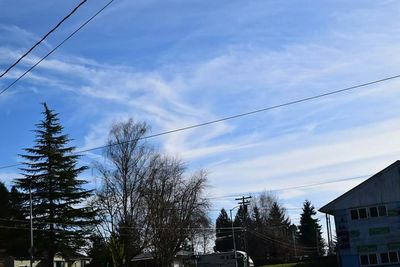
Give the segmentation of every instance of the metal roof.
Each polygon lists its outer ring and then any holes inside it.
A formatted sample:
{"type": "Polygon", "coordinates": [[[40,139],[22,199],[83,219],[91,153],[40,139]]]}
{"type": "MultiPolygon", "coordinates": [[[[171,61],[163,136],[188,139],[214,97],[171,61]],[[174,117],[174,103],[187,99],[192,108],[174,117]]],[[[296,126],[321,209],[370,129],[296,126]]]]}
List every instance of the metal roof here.
{"type": "Polygon", "coordinates": [[[325,213],[333,215],[334,211],[355,207],[370,206],[382,203],[386,203],[400,201],[400,161],[398,160],[387,167],[345,193],[319,209],[319,211],[325,213]]]}

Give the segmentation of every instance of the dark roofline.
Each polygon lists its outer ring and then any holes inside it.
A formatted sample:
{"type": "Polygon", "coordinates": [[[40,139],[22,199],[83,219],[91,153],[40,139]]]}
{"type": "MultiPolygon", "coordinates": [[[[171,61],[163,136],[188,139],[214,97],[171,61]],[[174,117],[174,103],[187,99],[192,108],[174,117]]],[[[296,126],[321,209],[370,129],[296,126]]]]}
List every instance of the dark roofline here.
{"type": "Polygon", "coordinates": [[[140,261],[149,260],[153,260],[154,258],[152,254],[153,253],[147,252],[143,253],[137,255],[130,260],[133,261],[140,261]]]}
{"type": "Polygon", "coordinates": [[[335,202],[360,188],[360,187],[368,184],[374,179],[382,173],[391,168],[397,165],[400,165],[400,160],[397,160],[391,164],[362,182],[348,191],[344,193],[330,202],[325,205],[318,210],[320,212],[328,214],[333,215],[333,210],[329,209],[328,211],[327,206],[331,205],[335,202]]]}
{"type": "MultiPolygon", "coordinates": [[[[61,256],[64,260],[92,260],[92,258],[88,256],[83,255],[79,253],[73,253],[69,255],[67,254],[58,253],[54,254],[57,255],[61,256]]],[[[5,255],[15,260],[29,260],[31,256],[27,255],[5,255]]],[[[46,259],[46,257],[42,255],[39,255],[34,257],[34,260],[42,260],[46,259]]]]}
{"type": "MultiPolygon", "coordinates": [[[[154,257],[152,253],[150,252],[146,252],[137,255],[130,260],[133,262],[137,261],[154,260],[154,257]]],[[[193,255],[193,252],[191,251],[179,250],[174,256],[174,258],[183,257],[181,258],[188,257],[189,257],[193,255]]]]}

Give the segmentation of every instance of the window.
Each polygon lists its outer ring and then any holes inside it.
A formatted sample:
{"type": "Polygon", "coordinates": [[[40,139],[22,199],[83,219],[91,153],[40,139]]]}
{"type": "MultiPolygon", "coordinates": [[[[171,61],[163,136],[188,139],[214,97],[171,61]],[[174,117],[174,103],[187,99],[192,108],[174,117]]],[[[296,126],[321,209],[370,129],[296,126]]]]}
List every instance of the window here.
{"type": "Polygon", "coordinates": [[[370,209],[370,217],[378,217],[378,211],[377,207],[370,207],[369,211],[370,209]]]}
{"type": "Polygon", "coordinates": [[[369,264],[368,255],[361,255],[360,257],[361,265],[367,265],[369,264]]]}
{"type": "Polygon", "coordinates": [[[377,217],[380,216],[380,217],[384,216],[388,216],[388,214],[387,209],[385,205],[381,205],[383,206],[375,206],[367,208],[362,208],[354,209],[350,210],[351,219],[354,220],[364,219],[377,217]]]}
{"type": "Polygon", "coordinates": [[[382,253],[380,254],[381,262],[382,263],[389,263],[389,257],[388,253],[382,253]]]}
{"type": "Polygon", "coordinates": [[[387,213],[386,206],[379,206],[378,208],[379,212],[379,216],[387,216],[387,213]]]}
{"type": "Polygon", "coordinates": [[[358,220],[359,216],[358,218],[358,212],[355,208],[354,210],[351,210],[351,219],[354,220],[358,220]]]}
{"type": "Polygon", "coordinates": [[[368,254],[366,255],[360,255],[360,261],[362,266],[375,265],[379,264],[378,263],[378,261],[377,254],[368,254]]]}
{"type": "Polygon", "coordinates": [[[359,210],[358,208],[359,217],[360,219],[364,219],[367,218],[367,213],[366,208],[360,208],[359,210]]]}
{"type": "Polygon", "coordinates": [[[389,255],[390,263],[395,263],[399,261],[398,255],[397,252],[389,252],[389,255]]]}
{"type": "Polygon", "coordinates": [[[394,251],[387,253],[389,252],[381,253],[380,255],[380,259],[382,264],[392,263],[396,263],[399,262],[399,258],[397,252],[392,252],[394,251]]]}
{"type": "Polygon", "coordinates": [[[369,254],[369,264],[372,265],[376,264],[378,263],[377,259],[377,255],[375,254],[369,254]]]}

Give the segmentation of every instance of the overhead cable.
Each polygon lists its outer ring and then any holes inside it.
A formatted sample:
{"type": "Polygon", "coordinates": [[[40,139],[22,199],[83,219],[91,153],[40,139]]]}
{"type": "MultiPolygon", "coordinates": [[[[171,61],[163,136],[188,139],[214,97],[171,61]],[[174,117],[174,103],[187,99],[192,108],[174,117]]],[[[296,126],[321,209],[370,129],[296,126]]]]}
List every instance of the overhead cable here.
{"type": "Polygon", "coordinates": [[[71,12],[60,21],[47,33],[38,41],[21,56],[11,65],[1,74],[0,73],[0,78],[1,78],[5,75],[13,68],[24,58],[31,52],[41,43],[52,33],[58,28],[60,27],[63,22],[64,22],[78,10],[81,6],[87,2],[87,0],[83,0],[83,1],[79,3],[79,5],[74,8],[71,12]]]}
{"type": "Polygon", "coordinates": [[[43,57],[28,69],[23,73],[16,79],[11,83],[3,89],[0,91],[0,95],[1,95],[11,88],[13,86],[20,80],[30,72],[43,61],[52,54],[60,47],[71,38],[79,31],[91,21],[108,7],[111,3],[115,1],[116,0],[111,0],[98,11],[82,24],[75,30],[70,34],[61,42],[51,50],[43,57]]]}

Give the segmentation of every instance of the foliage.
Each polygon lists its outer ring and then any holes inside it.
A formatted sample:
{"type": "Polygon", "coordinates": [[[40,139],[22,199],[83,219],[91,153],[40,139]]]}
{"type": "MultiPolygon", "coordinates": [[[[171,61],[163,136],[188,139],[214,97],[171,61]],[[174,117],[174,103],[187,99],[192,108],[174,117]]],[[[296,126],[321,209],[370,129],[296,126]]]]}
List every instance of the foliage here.
{"type": "Polygon", "coordinates": [[[145,183],[150,161],[152,150],[145,144],[138,141],[148,132],[149,128],[145,123],[134,123],[132,119],[124,123],[114,124],[111,128],[106,149],[105,147],[104,155],[107,160],[105,164],[96,163],[96,167],[100,174],[103,182],[102,187],[97,193],[96,199],[93,204],[98,208],[100,221],[98,234],[102,236],[108,246],[115,267],[120,266],[130,261],[133,257],[141,252],[146,245],[144,232],[146,227],[145,209],[143,205],[142,191],[145,183]]]}
{"type": "Polygon", "coordinates": [[[237,250],[246,251],[247,249],[248,244],[247,239],[247,230],[251,225],[251,221],[250,216],[247,210],[248,209],[241,206],[240,206],[235,216],[234,223],[235,228],[239,228],[235,231],[235,238],[236,248],[237,250]]]}
{"type": "Polygon", "coordinates": [[[232,227],[232,223],[225,209],[221,209],[220,213],[216,220],[216,232],[215,247],[215,251],[221,252],[233,250],[232,230],[231,227],[232,227]]]}
{"type": "MultiPolygon", "coordinates": [[[[268,262],[278,262],[283,260],[287,260],[294,256],[293,233],[297,228],[291,224],[284,208],[279,203],[276,196],[263,192],[259,197],[255,198],[251,204],[251,208],[248,212],[240,206],[234,220],[234,226],[242,228],[242,230],[237,230],[235,233],[236,248],[240,250],[247,250],[250,256],[256,264],[262,264],[268,262]]],[[[224,217],[221,211],[219,219],[224,217]]],[[[218,234],[218,226],[217,228],[217,236],[218,234]]],[[[216,224],[219,224],[218,219],[216,224]]]]}
{"type": "Polygon", "coordinates": [[[112,126],[109,136],[108,144],[104,154],[107,160],[106,164],[96,164],[103,181],[102,189],[98,193],[96,199],[93,204],[99,209],[99,218],[102,222],[99,226],[99,232],[107,245],[115,267],[124,266],[136,255],[145,250],[152,253],[159,266],[167,266],[172,260],[176,252],[187,244],[188,240],[193,244],[194,237],[197,233],[196,229],[209,225],[205,214],[209,204],[202,196],[206,183],[206,173],[200,171],[189,177],[184,176],[185,168],[181,161],[161,154],[156,151],[148,144],[141,141],[150,128],[144,123],[135,123],[132,119],[126,122],[118,123],[112,126]]]}
{"type": "Polygon", "coordinates": [[[143,195],[147,214],[149,247],[151,248],[157,264],[161,267],[170,266],[176,253],[181,249],[186,239],[193,239],[192,237],[196,232],[197,228],[209,227],[204,225],[207,211],[209,205],[207,200],[202,197],[206,183],[206,173],[201,171],[194,174],[188,179],[183,177],[184,169],[181,161],[158,155],[152,159],[151,172],[145,187],[143,195]]]}
{"type": "Polygon", "coordinates": [[[94,223],[94,211],[83,203],[91,196],[92,192],[83,188],[86,182],[77,178],[87,167],[77,167],[78,155],[73,154],[75,147],[67,146],[70,140],[67,135],[62,133],[63,127],[59,122],[58,115],[44,103],[44,119],[37,124],[35,144],[32,148],[25,148],[26,154],[22,155],[25,167],[21,169],[24,177],[16,180],[16,185],[21,191],[23,203],[22,209],[26,219],[29,215],[29,190],[32,190],[33,215],[35,231],[35,246],[38,251],[45,252],[48,256],[48,265],[51,265],[56,252],[67,253],[79,250],[85,245],[89,227],[94,223]]]}
{"type": "Polygon", "coordinates": [[[316,215],[316,210],[310,201],[306,200],[303,205],[303,207],[300,219],[299,232],[299,238],[300,244],[309,249],[305,253],[315,256],[324,255],[324,241],[322,237],[321,226],[319,223],[319,219],[312,217],[316,215]]]}
{"type": "Polygon", "coordinates": [[[112,259],[108,249],[107,245],[102,237],[95,234],[89,237],[89,239],[91,244],[87,251],[88,256],[92,258],[92,260],[88,266],[89,267],[106,267],[113,266],[112,263],[112,259]]]}

